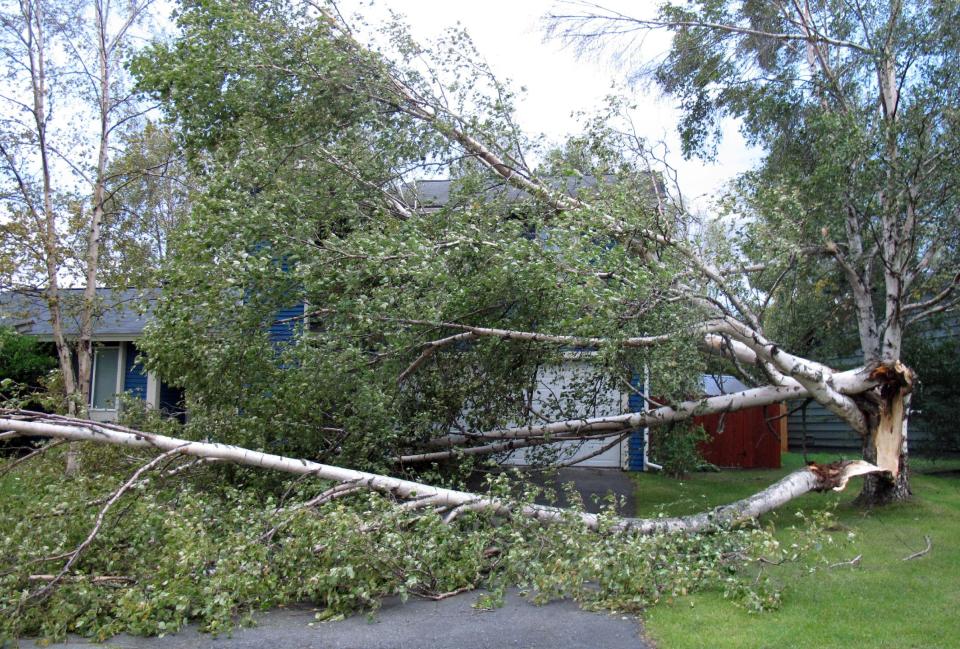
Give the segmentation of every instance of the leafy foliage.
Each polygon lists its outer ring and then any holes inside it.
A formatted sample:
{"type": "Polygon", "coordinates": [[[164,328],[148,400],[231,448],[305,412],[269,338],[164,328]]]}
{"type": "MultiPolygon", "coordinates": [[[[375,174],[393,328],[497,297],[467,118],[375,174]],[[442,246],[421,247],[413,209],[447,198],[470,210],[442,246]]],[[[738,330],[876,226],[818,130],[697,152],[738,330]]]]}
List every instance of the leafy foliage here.
{"type": "MultiPolygon", "coordinates": [[[[32,633],[57,640],[70,631],[102,640],[116,633],[164,634],[195,620],[212,633],[226,632],[258,610],[289,602],[310,601],[323,608],[323,620],[360,609],[375,609],[384,595],[431,596],[466,587],[488,587],[494,599],[507,586],[520,585],[539,602],[569,596],[588,606],[637,612],[663,599],[711,587],[725,588],[746,605],[757,609],[774,606],[778,598],[755,588],[757,580],[751,565],[758,557],[816,560],[811,550],[823,535],[819,522],[800,535],[806,540],[793,547],[781,547],[768,530],[753,527],[689,536],[630,536],[589,532],[571,515],[568,520],[544,525],[525,518],[467,514],[448,526],[436,513],[414,514],[378,495],[362,494],[311,509],[296,509],[296,504],[316,494],[324,485],[301,480],[288,483],[282,497],[223,485],[216,473],[194,472],[165,479],[163,466],[126,496],[71,574],[46,600],[29,598],[45,580],[29,576],[55,571],[60,562],[49,558],[71,550],[87,533],[104,494],[132,471],[131,459],[113,449],[97,448],[85,453],[85,465],[99,468],[70,480],[63,479],[59,456],[52,452],[45,462],[24,466],[0,480],[0,556],[4,557],[0,575],[0,638],[32,633]],[[95,576],[117,577],[113,582],[94,581],[95,576]]],[[[533,493],[518,493],[502,478],[489,486],[495,494],[531,500],[533,493]]]]}
{"type": "Polygon", "coordinates": [[[189,210],[192,182],[182,153],[174,135],[169,128],[147,121],[135,130],[125,133],[118,153],[109,166],[112,183],[101,234],[100,284],[109,287],[152,288],[162,282],[158,274],[162,260],[166,257],[170,235],[189,210]]]}
{"type": "Polygon", "coordinates": [[[701,425],[695,425],[689,422],[680,422],[669,426],[664,430],[657,431],[652,442],[654,460],[663,467],[666,474],[676,478],[681,478],[703,467],[705,462],[697,446],[711,439],[701,425]]]}
{"type": "Polygon", "coordinates": [[[40,378],[56,365],[56,360],[46,348],[34,338],[22,335],[7,327],[0,327],[0,379],[8,379],[16,383],[36,387],[40,378]]]}
{"type": "MultiPolygon", "coordinates": [[[[557,417],[580,417],[599,387],[630,379],[635,368],[649,362],[655,371],[686,356],[683,337],[655,352],[623,352],[615,343],[622,337],[683,329],[689,309],[675,305],[653,312],[648,306],[675,274],[669,262],[653,271],[622,246],[613,245],[596,212],[564,214],[491,178],[439,130],[396,103],[396,87],[386,69],[419,94],[447,98],[436,110],[451,110],[503,152],[524,144],[511,122],[512,96],[475,59],[466,36],[455,32],[436,47],[419,47],[396,25],[385,28],[393,58],[363,50],[308,3],[274,2],[246,5],[211,1],[187,4],[178,17],[183,36],[169,44],[157,45],[133,64],[142,88],[162,100],[202,188],[173,242],[163,273],[166,283],[144,346],[149,367],[186,390],[193,414],[189,425],[216,439],[353,466],[385,467],[397,453],[459,425],[476,431],[534,419],[527,405],[540,368],[557,364],[565,351],[558,345],[528,345],[489,339],[442,347],[405,380],[399,380],[431,341],[451,335],[441,323],[466,321],[477,326],[610,337],[615,342],[598,354],[597,374],[578,386],[584,406],[558,409],[557,417]],[[434,204],[425,186],[409,179],[441,172],[453,176],[448,199],[434,204]],[[410,216],[383,198],[386,191],[424,208],[410,216]],[[452,79],[467,70],[478,80],[469,87],[452,79]],[[616,269],[616,278],[602,276],[598,269],[616,269]]],[[[651,221],[650,175],[616,147],[614,131],[597,122],[572,154],[551,157],[547,171],[557,182],[588,186],[598,211],[621,214],[630,228],[651,221]]],[[[674,366],[662,393],[669,394],[697,371],[693,365],[685,372],[674,366]]]]}
{"type": "MultiPolygon", "coordinates": [[[[828,359],[858,349],[868,361],[888,352],[878,349],[880,334],[907,328],[930,313],[907,303],[922,303],[952,284],[959,262],[953,236],[958,226],[956,198],[960,172],[956,163],[957,73],[956,5],[922,1],[849,6],[828,2],[806,7],[803,16],[764,2],[733,3],[707,1],[663,6],[660,17],[675,35],[670,54],[652,72],[659,86],[679,99],[683,113],[680,129],[686,154],[710,157],[724,118],[738,117],[743,134],[767,153],[760,165],[739,180],[729,212],[737,217],[738,248],[754,261],[767,264],[767,271],[751,279],[757,288],[770,294],[769,334],[799,352],[815,352],[828,359]],[[902,298],[905,310],[894,309],[884,302],[902,298]],[[869,296],[857,306],[854,292],[862,288],[869,296]],[[883,275],[895,265],[903,282],[883,275]],[[810,41],[802,38],[804,28],[814,30],[810,41]],[[879,241],[881,231],[888,231],[886,244],[879,241]]],[[[944,308],[955,307],[955,298],[941,303],[944,308]]]]}
{"type": "Polygon", "coordinates": [[[58,373],[53,371],[57,363],[49,345],[42,344],[32,337],[22,335],[8,327],[0,327],[0,401],[4,402],[6,407],[37,408],[56,408],[63,396],[58,373]]]}

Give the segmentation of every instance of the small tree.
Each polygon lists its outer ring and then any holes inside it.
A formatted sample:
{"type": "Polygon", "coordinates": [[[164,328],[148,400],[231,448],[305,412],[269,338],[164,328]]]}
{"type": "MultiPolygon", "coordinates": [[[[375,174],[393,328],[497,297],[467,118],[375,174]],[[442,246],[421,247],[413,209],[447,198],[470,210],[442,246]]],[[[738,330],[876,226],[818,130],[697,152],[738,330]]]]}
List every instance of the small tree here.
{"type": "Polygon", "coordinates": [[[99,307],[96,294],[103,250],[103,230],[112,190],[109,168],[113,141],[141,111],[127,84],[122,64],[130,52],[133,32],[145,16],[151,0],[127,3],[117,12],[110,2],[26,0],[4,3],[0,15],[0,36],[8,91],[2,95],[5,117],[0,130],[0,146],[5,216],[0,243],[4,257],[2,284],[13,289],[41,286],[49,310],[55,346],[71,413],[84,414],[89,403],[93,350],[93,321],[99,307]],[[80,283],[84,288],[82,304],[76,316],[80,328],[75,336],[69,331],[62,292],[63,283],[80,283]]]}

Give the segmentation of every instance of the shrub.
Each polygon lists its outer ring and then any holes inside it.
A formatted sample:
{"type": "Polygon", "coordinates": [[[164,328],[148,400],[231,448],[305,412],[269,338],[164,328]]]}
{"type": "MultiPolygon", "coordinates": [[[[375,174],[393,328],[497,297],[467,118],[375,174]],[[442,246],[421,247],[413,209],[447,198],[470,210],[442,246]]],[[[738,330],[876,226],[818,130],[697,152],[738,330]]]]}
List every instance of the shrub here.
{"type": "Polygon", "coordinates": [[[0,389],[0,397],[9,398],[17,392],[41,387],[42,378],[56,366],[56,360],[46,345],[29,336],[25,336],[8,327],[0,327],[0,380],[6,381],[0,389]]]}
{"type": "Polygon", "coordinates": [[[698,470],[706,464],[699,450],[698,446],[710,438],[702,426],[693,424],[689,422],[679,422],[657,432],[652,450],[657,462],[663,467],[664,472],[672,477],[680,478],[691,472],[698,470]]]}

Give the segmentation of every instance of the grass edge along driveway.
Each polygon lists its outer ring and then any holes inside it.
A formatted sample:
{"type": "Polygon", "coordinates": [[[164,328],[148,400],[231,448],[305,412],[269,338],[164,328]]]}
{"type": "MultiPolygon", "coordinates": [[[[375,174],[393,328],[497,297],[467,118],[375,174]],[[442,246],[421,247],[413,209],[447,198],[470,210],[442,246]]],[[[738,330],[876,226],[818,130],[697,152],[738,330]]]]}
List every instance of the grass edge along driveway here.
{"type": "MultiPolygon", "coordinates": [[[[912,503],[868,510],[851,505],[861,486],[858,478],[843,493],[808,494],[762,520],[777,527],[779,541],[790,542],[786,529],[798,513],[833,508],[836,523],[831,532],[835,542],[824,549],[827,561],[842,562],[862,555],[856,566],[818,567],[813,573],[797,564],[764,568],[769,577],[784,587],[781,610],[752,614],[724,599],[722,592],[704,592],[671,600],[650,609],[645,616],[646,632],[659,649],[744,648],[838,648],[943,649],[960,647],[960,460],[935,461],[912,459],[912,486],[914,494],[912,503]],[[904,562],[904,557],[925,548],[924,535],[933,540],[929,554],[904,562]]],[[[799,454],[786,454],[780,470],[733,470],[716,473],[697,473],[678,481],[656,474],[636,474],[637,516],[692,513],[752,494],[803,463],[799,454]]],[[[810,458],[819,462],[836,460],[836,455],[818,454],[810,458]]]]}

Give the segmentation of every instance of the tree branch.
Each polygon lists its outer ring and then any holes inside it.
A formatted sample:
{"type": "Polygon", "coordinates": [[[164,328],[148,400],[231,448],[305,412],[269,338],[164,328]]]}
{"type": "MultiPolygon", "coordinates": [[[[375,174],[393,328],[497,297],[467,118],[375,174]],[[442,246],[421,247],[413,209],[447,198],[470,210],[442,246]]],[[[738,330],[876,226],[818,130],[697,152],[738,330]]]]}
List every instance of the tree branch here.
{"type": "MultiPolygon", "coordinates": [[[[428,498],[434,503],[456,509],[463,506],[508,514],[517,514],[544,522],[557,521],[574,516],[590,529],[599,529],[600,516],[583,512],[571,513],[559,508],[531,504],[521,505],[503,499],[443,488],[401,479],[255,451],[235,446],[205,442],[193,442],[157,434],[138,431],[126,432],[92,422],[78,420],[68,426],[59,419],[22,411],[0,411],[0,426],[31,435],[120,445],[135,448],[157,448],[165,452],[137,471],[110,500],[110,505],[145,472],[168,457],[179,454],[216,459],[267,470],[275,470],[300,475],[314,473],[318,478],[347,483],[402,499],[428,498]]],[[[612,526],[613,531],[645,534],[706,531],[761,515],[810,490],[842,489],[851,476],[882,470],[864,461],[831,465],[815,465],[799,470],[752,497],[705,513],[683,518],[621,519],[612,526]]],[[[94,532],[102,522],[102,509],[94,532]]],[[[84,548],[93,540],[89,535],[84,548]]]]}
{"type": "Polygon", "coordinates": [[[127,491],[138,483],[142,475],[167,459],[179,453],[183,447],[187,446],[190,442],[185,442],[163,453],[141,467],[118,489],[112,495],[100,510],[92,527],[87,537],[69,554],[69,558],[61,570],[41,589],[29,596],[33,599],[41,599],[49,595],[60,581],[64,578],[79,559],[82,554],[94,540],[101,529],[107,513],[111,508],[127,491]]]}
{"type": "Polygon", "coordinates": [[[830,37],[815,31],[802,34],[783,32],[772,32],[741,26],[707,21],[640,19],[606,9],[594,3],[584,2],[579,4],[598,10],[607,11],[606,15],[548,14],[547,19],[557,23],[599,19],[614,24],[637,25],[630,30],[643,29],[670,29],[679,27],[700,28],[735,34],[763,37],[783,41],[822,43],[853,50],[872,55],[872,50],[854,42],[830,37]]]}

